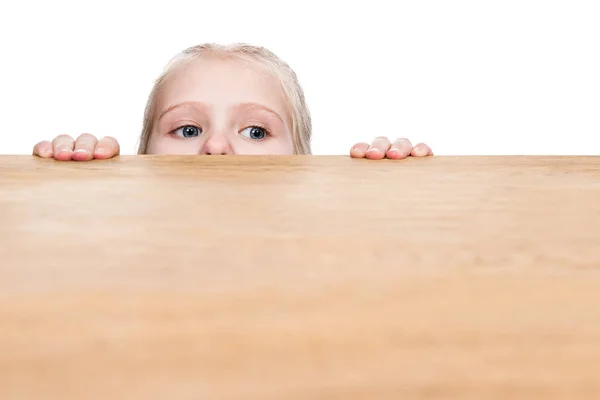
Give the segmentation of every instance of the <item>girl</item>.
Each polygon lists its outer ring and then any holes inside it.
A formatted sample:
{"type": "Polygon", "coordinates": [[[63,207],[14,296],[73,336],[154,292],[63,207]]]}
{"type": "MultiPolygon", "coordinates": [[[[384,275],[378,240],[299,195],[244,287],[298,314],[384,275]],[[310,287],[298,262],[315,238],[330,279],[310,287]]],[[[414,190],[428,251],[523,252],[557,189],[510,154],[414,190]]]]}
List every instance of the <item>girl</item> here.
{"type": "MultiPolygon", "coordinates": [[[[264,155],[311,155],[310,143],[312,131],[311,117],[302,90],[295,73],[288,65],[267,49],[244,44],[229,45],[204,44],[187,48],[170,61],[156,82],[147,101],[137,154],[264,155]]],[[[35,145],[33,154],[44,158],[81,161],[112,158],[120,153],[119,143],[112,137],[97,138],[89,134],[84,134],[75,139],[67,135],[59,135],[52,141],[43,141],[35,145]]],[[[376,137],[372,143],[356,143],[349,153],[354,158],[380,159],[384,158],[401,159],[411,156],[432,156],[432,150],[425,144],[412,145],[408,139],[399,139],[392,143],[386,137],[376,137]]]]}

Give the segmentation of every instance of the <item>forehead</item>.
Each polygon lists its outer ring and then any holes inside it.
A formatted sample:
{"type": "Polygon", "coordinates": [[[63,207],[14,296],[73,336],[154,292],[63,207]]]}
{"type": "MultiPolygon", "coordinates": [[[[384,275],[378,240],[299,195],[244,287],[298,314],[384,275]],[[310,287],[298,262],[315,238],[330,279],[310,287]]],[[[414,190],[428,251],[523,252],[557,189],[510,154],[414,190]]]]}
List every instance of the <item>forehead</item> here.
{"type": "Polygon", "coordinates": [[[158,95],[158,106],[160,110],[183,102],[203,102],[216,107],[231,107],[241,103],[258,103],[274,110],[284,118],[288,117],[287,103],[279,80],[267,71],[266,67],[260,65],[256,62],[218,57],[209,57],[205,56],[173,70],[160,88],[158,95]]]}

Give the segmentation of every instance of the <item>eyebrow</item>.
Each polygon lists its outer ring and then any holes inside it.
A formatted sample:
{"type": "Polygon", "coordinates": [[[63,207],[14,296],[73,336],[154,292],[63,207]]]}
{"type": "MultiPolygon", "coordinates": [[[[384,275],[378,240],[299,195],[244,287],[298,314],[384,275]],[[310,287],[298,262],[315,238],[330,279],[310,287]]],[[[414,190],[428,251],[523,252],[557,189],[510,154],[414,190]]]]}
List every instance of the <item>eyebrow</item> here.
{"type": "Polygon", "coordinates": [[[240,103],[242,104],[238,104],[236,108],[249,110],[256,109],[267,112],[271,114],[281,121],[282,123],[284,122],[282,116],[272,109],[263,105],[256,103],[240,103]]]}
{"type": "MultiPolygon", "coordinates": [[[[257,109],[268,113],[273,115],[283,123],[284,122],[282,116],[272,109],[268,107],[258,103],[247,102],[245,103],[240,103],[235,106],[236,109],[249,110],[257,109]]],[[[168,113],[175,109],[181,108],[190,107],[198,109],[208,109],[211,107],[203,102],[197,102],[192,101],[180,103],[170,106],[162,112],[158,117],[157,121],[160,121],[163,116],[168,113]]]]}
{"type": "Polygon", "coordinates": [[[202,102],[182,102],[184,103],[180,103],[169,106],[168,108],[161,112],[162,113],[158,116],[157,121],[160,121],[163,116],[168,113],[176,109],[189,107],[199,109],[206,109],[210,107],[206,104],[202,102]]]}

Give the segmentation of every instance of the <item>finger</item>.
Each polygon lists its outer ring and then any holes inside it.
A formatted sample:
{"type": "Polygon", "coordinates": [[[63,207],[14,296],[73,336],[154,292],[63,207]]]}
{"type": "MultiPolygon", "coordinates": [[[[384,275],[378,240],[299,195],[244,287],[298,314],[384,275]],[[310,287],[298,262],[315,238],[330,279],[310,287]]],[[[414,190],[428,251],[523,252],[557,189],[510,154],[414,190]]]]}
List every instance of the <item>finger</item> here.
{"type": "Polygon", "coordinates": [[[94,136],[90,134],[82,134],[76,139],[75,144],[74,151],[72,159],[78,161],[87,161],[93,159],[94,155],[94,151],[99,140],[94,136]]]}
{"type": "Polygon", "coordinates": [[[423,143],[418,143],[420,144],[415,145],[413,149],[412,150],[411,155],[417,157],[421,157],[432,156],[433,154],[431,148],[427,145],[423,143]]]}
{"type": "Polygon", "coordinates": [[[408,139],[404,138],[400,138],[395,141],[394,142],[391,147],[386,154],[386,157],[392,159],[403,159],[410,156],[411,152],[413,149],[412,143],[408,139]]]}
{"type": "Polygon", "coordinates": [[[354,145],[351,149],[350,154],[352,158],[364,158],[366,154],[369,147],[368,143],[361,142],[354,145]]]}
{"type": "Polygon", "coordinates": [[[376,160],[384,158],[386,153],[390,149],[391,145],[390,141],[385,137],[378,137],[373,140],[366,154],[366,158],[371,159],[376,159],[376,160]]]}
{"type": "Polygon", "coordinates": [[[51,142],[49,141],[43,141],[36,144],[33,149],[33,154],[42,158],[52,158],[53,156],[53,147],[51,142]]]}
{"type": "Polygon", "coordinates": [[[58,135],[52,142],[54,157],[57,161],[58,160],[64,161],[72,159],[73,151],[75,142],[71,136],[65,135],[58,135]]]}
{"type": "Polygon", "coordinates": [[[97,143],[94,152],[94,157],[98,159],[108,159],[114,157],[120,153],[120,146],[117,140],[112,137],[108,136],[100,139],[97,143]]]}

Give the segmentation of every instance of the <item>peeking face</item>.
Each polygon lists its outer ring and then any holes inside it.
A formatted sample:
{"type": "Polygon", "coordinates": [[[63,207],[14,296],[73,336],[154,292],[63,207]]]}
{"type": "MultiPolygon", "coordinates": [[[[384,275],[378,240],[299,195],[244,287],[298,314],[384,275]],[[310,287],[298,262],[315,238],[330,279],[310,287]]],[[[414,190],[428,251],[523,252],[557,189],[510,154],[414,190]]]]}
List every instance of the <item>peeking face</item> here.
{"type": "Polygon", "coordinates": [[[207,56],[175,69],[163,84],[158,92],[152,131],[148,143],[147,154],[163,155],[168,154],[232,155],[290,155],[294,153],[290,117],[283,92],[276,78],[271,76],[258,66],[238,60],[207,56]]]}

